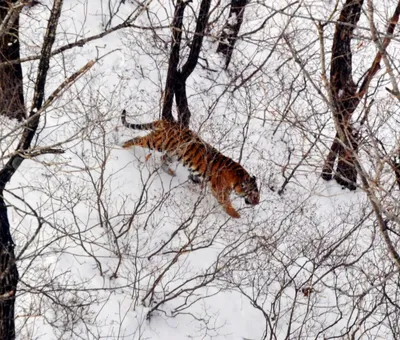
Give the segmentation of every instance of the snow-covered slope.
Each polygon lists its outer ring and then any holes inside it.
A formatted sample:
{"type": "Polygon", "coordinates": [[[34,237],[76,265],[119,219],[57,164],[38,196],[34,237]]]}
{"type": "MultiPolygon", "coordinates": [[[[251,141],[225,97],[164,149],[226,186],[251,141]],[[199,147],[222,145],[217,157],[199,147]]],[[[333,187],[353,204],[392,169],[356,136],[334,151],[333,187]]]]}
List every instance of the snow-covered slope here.
{"type": "MultiPolygon", "coordinates": [[[[232,203],[240,209],[241,219],[233,220],[227,216],[208,190],[187,181],[187,169],[178,164],[174,178],[160,169],[160,154],[154,152],[147,162],[148,149],[123,150],[122,142],[142,133],[124,128],[120,121],[120,112],[126,107],[131,122],[148,122],[159,118],[168,62],[170,31],[168,27],[173,10],[172,2],[162,1],[149,4],[149,11],[138,18],[137,25],[156,25],[164,28],[152,30],[136,28],[125,29],[54,56],[46,90],[51,93],[63,80],[92,59],[104,56],[91,70],[58,99],[42,118],[36,145],[60,145],[66,153],[25,160],[6,191],[21,280],[16,305],[18,339],[262,339],[319,339],[342,335],[367,314],[374,298],[369,295],[354,298],[376,283],[372,278],[381,275],[374,258],[378,253],[383,266],[391,267],[381,241],[377,238],[367,199],[361,191],[349,192],[330,182],[323,182],[319,176],[329,137],[334,135],[328,112],[318,117],[308,112],[307,104],[327,110],[313,95],[302,95],[288,108],[291,97],[281,89],[299,86],[287,72],[280,47],[270,56],[277,34],[289,19],[283,15],[274,17],[276,23],[241,41],[230,68],[224,72],[222,58],[215,53],[217,28],[205,40],[200,63],[188,81],[188,99],[192,114],[191,128],[226,155],[240,161],[248,171],[256,176],[261,190],[261,204],[250,208],[237,196],[232,203]],[[266,62],[257,75],[235,88],[261,64],[265,57],[266,62]],[[319,127],[325,124],[323,134],[318,134],[319,127]]],[[[107,4],[103,1],[65,1],[56,46],[101,32],[108,21],[107,4]]],[[[38,54],[45,25],[38,17],[47,18],[48,10],[42,6],[36,6],[24,13],[22,41],[25,55],[38,54]]],[[[271,9],[253,3],[246,11],[245,32],[259,25],[271,9]]],[[[24,63],[27,104],[30,99],[35,62],[24,63]]],[[[116,25],[134,10],[136,5],[126,1],[110,25],[116,25]]],[[[15,143],[12,136],[0,142],[1,152],[7,153],[15,143]]],[[[2,128],[9,131],[14,123],[7,122],[2,128]]],[[[333,4],[320,7],[327,13],[333,4]]]]}

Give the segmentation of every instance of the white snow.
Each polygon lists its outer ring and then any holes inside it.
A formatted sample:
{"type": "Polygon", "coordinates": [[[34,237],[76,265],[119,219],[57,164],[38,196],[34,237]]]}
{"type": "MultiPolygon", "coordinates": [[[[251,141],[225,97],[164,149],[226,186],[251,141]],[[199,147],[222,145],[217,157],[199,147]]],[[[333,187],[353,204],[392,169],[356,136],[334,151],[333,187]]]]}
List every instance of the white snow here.
{"type": "Polygon", "coordinates": [[[228,19],[228,21],[227,21],[230,26],[233,26],[237,24],[238,22],[237,16],[236,13],[232,13],[232,14],[228,19]]]}
{"type": "MultiPolygon", "coordinates": [[[[261,203],[255,207],[247,206],[240,197],[231,197],[242,216],[239,220],[229,219],[209,191],[187,181],[187,169],[175,164],[176,176],[172,177],[162,171],[160,155],[155,151],[146,162],[149,151],[139,148],[123,150],[121,143],[143,132],[126,129],[120,122],[120,114],[125,107],[131,122],[149,122],[159,118],[168,65],[168,48],[161,52],[165,42],[170,42],[169,19],[174,7],[170,2],[150,3],[149,15],[140,16],[137,25],[166,25],[164,30],[127,29],[55,56],[52,60],[46,90],[48,96],[69,76],[92,59],[108,54],[42,114],[36,146],[62,147],[66,153],[25,160],[7,188],[6,199],[10,203],[9,216],[13,234],[20,277],[16,307],[17,339],[158,339],[167,340],[194,339],[233,340],[270,338],[272,328],[277,339],[317,339],[340,335],[356,317],[352,312],[354,300],[346,293],[357,294],[370,286],[370,279],[379,277],[379,269],[371,265],[368,275],[344,264],[336,270],[332,269],[346,251],[351,253],[342,263],[354,261],[362,252],[383,248],[372,227],[373,220],[361,213],[370,211],[367,198],[361,191],[349,192],[332,183],[320,180],[320,168],[330,137],[334,136],[331,123],[324,131],[325,142],[303,159],[317,134],[319,121],[305,105],[306,101],[294,104],[283,119],[287,101],[279,86],[290,86],[288,78],[274,71],[283,59],[277,54],[267,64],[268,71],[233,92],[232,87],[240,83],[270,53],[266,48],[259,51],[252,42],[240,42],[230,69],[225,73],[213,39],[205,39],[202,54],[211,65],[207,70],[198,66],[188,81],[187,93],[192,114],[191,128],[224,154],[238,161],[256,177],[261,189],[261,203]],[[316,135],[305,136],[303,130],[290,124],[293,112],[316,135]],[[303,162],[281,196],[276,193],[298,162],[303,162]],[[303,286],[312,286],[313,291],[308,297],[301,293],[303,286]],[[244,127],[251,114],[248,131],[244,127]]],[[[108,13],[104,2],[93,3],[70,0],[65,2],[56,41],[56,47],[100,32],[108,13]]],[[[24,39],[23,56],[38,54],[48,12],[45,6],[35,6],[21,20],[24,39]]],[[[28,108],[32,97],[37,61],[23,64],[28,108]]],[[[0,141],[0,162],[17,145],[20,129],[0,141]]],[[[248,11],[243,30],[262,21],[263,6],[255,6],[248,11]]],[[[137,6],[127,1],[112,22],[115,26],[137,6]]],[[[19,126],[0,117],[0,137],[19,126]]],[[[359,315],[371,296],[360,302],[359,315]]],[[[378,260],[388,267],[387,255],[378,260]]],[[[232,26],[238,18],[232,16],[228,21],[232,26]]],[[[361,265],[368,267],[369,260],[364,258],[361,265]]]]}

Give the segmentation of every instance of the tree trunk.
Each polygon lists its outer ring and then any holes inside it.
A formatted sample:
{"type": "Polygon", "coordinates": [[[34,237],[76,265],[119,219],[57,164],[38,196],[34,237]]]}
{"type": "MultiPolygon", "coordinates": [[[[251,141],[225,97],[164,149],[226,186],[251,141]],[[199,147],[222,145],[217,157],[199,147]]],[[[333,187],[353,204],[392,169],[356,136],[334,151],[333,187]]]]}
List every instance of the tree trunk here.
{"type": "Polygon", "coordinates": [[[173,22],[172,45],[169,61],[168,73],[164,93],[162,116],[163,119],[173,121],[172,109],[174,95],[175,97],[178,114],[178,121],[185,126],[189,125],[191,114],[188,104],[186,92],[186,81],[196,67],[201,49],[205,31],[208,21],[208,15],[211,3],[211,0],[202,0],[194,34],[191,44],[189,55],[184,65],[182,66],[180,71],[178,71],[178,66],[180,59],[180,50],[183,25],[183,18],[184,10],[188,2],[182,0],[178,0],[175,9],[173,22]]]}
{"type": "MultiPolygon", "coordinates": [[[[325,181],[331,179],[335,160],[338,158],[336,171],[334,177],[338,183],[352,190],[356,189],[357,171],[355,165],[355,159],[358,149],[358,132],[353,129],[351,122],[352,115],[367,92],[370,84],[373,78],[380,68],[380,62],[382,57],[391,41],[395,29],[400,17],[400,2],[399,0],[393,15],[388,22],[385,36],[373,61],[371,66],[365,74],[364,78],[359,88],[354,83],[352,77],[352,64],[351,41],[353,36],[353,32],[358,22],[363,4],[363,0],[347,0],[342,10],[338,21],[336,25],[332,49],[330,81],[330,89],[332,97],[332,104],[334,108],[334,118],[337,131],[336,135],[326,159],[325,163],[321,176],[325,181]]],[[[375,42],[376,37],[374,38],[373,28],[370,29],[375,42]]]]}
{"type": "Polygon", "coordinates": [[[335,138],[332,144],[330,150],[325,160],[325,163],[322,171],[321,176],[324,180],[331,180],[332,178],[332,174],[334,170],[335,161],[339,152],[340,149],[339,136],[337,132],[335,138]]]}
{"type": "Polygon", "coordinates": [[[0,183],[0,339],[9,340],[15,339],[14,309],[16,292],[18,280],[18,273],[15,261],[14,249],[14,245],[10,231],[10,227],[7,214],[7,208],[4,201],[3,194],[4,185],[0,183]]]}
{"type": "MultiPolygon", "coordinates": [[[[18,271],[15,261],[14,244],[10,230],[6,204],[3,195],[8,176],[5,176],[4,168],[0,173],[0,339],[9,340],[15,339],[15,298],[18,280],[18,271]]],[[[0,115],[4,115],[21,121],[26,117],[23,93],[23,84],[22,69],[20,63],[16,63],[0,67],[0,115]]],[[[20,58],[19,29],[19,16],[17,15],[14,22],[10,26],[9,30],[2,32],[0,40],[0,62],[4,62],[10,60],[15,60],[20,58]]],[[[11,2],[0,0],[0,23],[4,22],[11,4],[17,1],[11,2]]]]}
{"type": "Polygon", "coordinates": [[[336,25],[332,49],[332,53],[330,75],[330,89],[333,101],[334,110],[333,115],[337,131],[336,135],[329,152],[321,175],[323,179],[327,180],[331,179],[335,161],[337,158],[337,164],[334,177],[337,182],[351,190],[356,190],[357,171],[354,162],[354,157],[357,151],[358,146],[356,134],[352,127],[351,118],[360,101],[357,92],[357,87],[354,83],[352,76],[352,62],[351,41],[353,37],[353,31],[359,21],[363,0],[347,0],[342,10],[338,21],[336,25]]]}
{"type": "Polygon", "coordinates": [[[222,30],[219,40],[220,41],[217,50],[218,53],[222,53],[225,57],[225,69],[227,69],[231,60],[232,55],[233,51],[243,19],[245,7],[249,0],[231,0],[231,6],[229,16],[222,30]]]}
{"type": "MultiPolygon", "coordinates": [[[[15,297],[18,280],[18,273],[15,261],[14,246],[7,214],[7,207],[3,196],[5,187],[24,160],[23,152],[30,148],[34,136],[38,127],[40,116],[36,114],[42,106],[45,86],[52,48],[55,40],[56,30],[61,12],[63,0],[55,0],[53,6],[49,20],[41,52],[41,57],[39,63],[32,104],[30,112],[30,119],[27,123],[22,133],[20,141],[17,147],[18,152],[11,157],[0,171],[0,339],[9,340],[15,339],[15,326],[14,315],[15,297]]],[[[8,84],[5,80],[1,79],[0,83],[8,84]]]]}
{"type": "MultiPolygon", "coordinates": [[[[18,119],[19,121],[23,120],[26,116],[24,104],[22,70],[20,63],[16,63],[0,67],[0,114],[8,116],[8,117],[18,119]]],[[[0,63],[10,60],[16,60],[20,58],[19,29],[19,16],[17,15],[15,20],[8,32],[5,32],[0,39],[0,63]]],[[[10,1],[0,0],[0,21],[2,24],[7,14],[11,3],[10,1]]],[[[11,2],[15,4],[15,0],[11,2]]]]}
{"type": "Polygon", "coordinates": [[[180,73],[175,82],[174,88],[176,103],[178,111],[179,122],[185,126],[188,126],[190,121],[191,113],[189,109],[186,91],[186,82],[184,78],[183,78],[180,73]]]}
{"type": "Polygon", "coordinates": [[[180,50],[181,40],[182,35],[183,19],[184,11],[187,4],[187,1],[178,0],[175,7],[174,18],[172,24],[172,34],[171,49],[166,83],[165,86],[163,98],[163,102],[162,119],[170,121],[174,121],[172,113],[173,102],[174,96],[174,86],[177,76],[178,70],[177,70],[180,58],[179,54],[180,50]]]}
{"type": "Polygon", "coordinates": [[[335,173],[334,178],[338,184],[343,186],[351,190],[356,190],[357,174],[357,170],[355,166],[355,157],[358,151],[358,143],[357,136],[355,136],[351,129],[347,128],[347,133],[348,137],[346,139],[346,147],[339,147],[337,168],[335,173]]]}

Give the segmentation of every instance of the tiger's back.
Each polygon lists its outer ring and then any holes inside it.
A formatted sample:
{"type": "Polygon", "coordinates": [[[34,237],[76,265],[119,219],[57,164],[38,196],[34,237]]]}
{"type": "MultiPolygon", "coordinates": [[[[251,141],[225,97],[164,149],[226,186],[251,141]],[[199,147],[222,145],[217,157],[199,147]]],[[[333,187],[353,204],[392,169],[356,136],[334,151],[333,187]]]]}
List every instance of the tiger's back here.
{"type": "Polygon", "coordinates": [[[214,159],[218,156],[219,152],[210,145],[202,140],[195,132],[176,123],[163,120],[159,120],[151,123],[154,131],[143,137],[136,137],[124,143],[122,147],[127,148],[134,146],[138,146],[167,153],[168,156],[176,158],[197,175],[205,177],[208,171],[208,165],[212,164],[214,159]]]}

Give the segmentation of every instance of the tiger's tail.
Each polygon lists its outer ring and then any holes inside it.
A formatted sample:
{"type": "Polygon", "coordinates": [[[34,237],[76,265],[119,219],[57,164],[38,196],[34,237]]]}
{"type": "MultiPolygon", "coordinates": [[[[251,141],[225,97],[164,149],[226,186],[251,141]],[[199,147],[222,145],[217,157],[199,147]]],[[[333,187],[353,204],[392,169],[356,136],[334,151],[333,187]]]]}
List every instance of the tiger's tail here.
{"type": "Polygon", "coordinates": [[[154,127],[154,122],[151,123],[139,124],[128,123],[126,120],[126,110],[124,109],[121,115],[121,120],[123,125],[129,128],[137,130],[154,130],[155,126],[154,127]]]}

